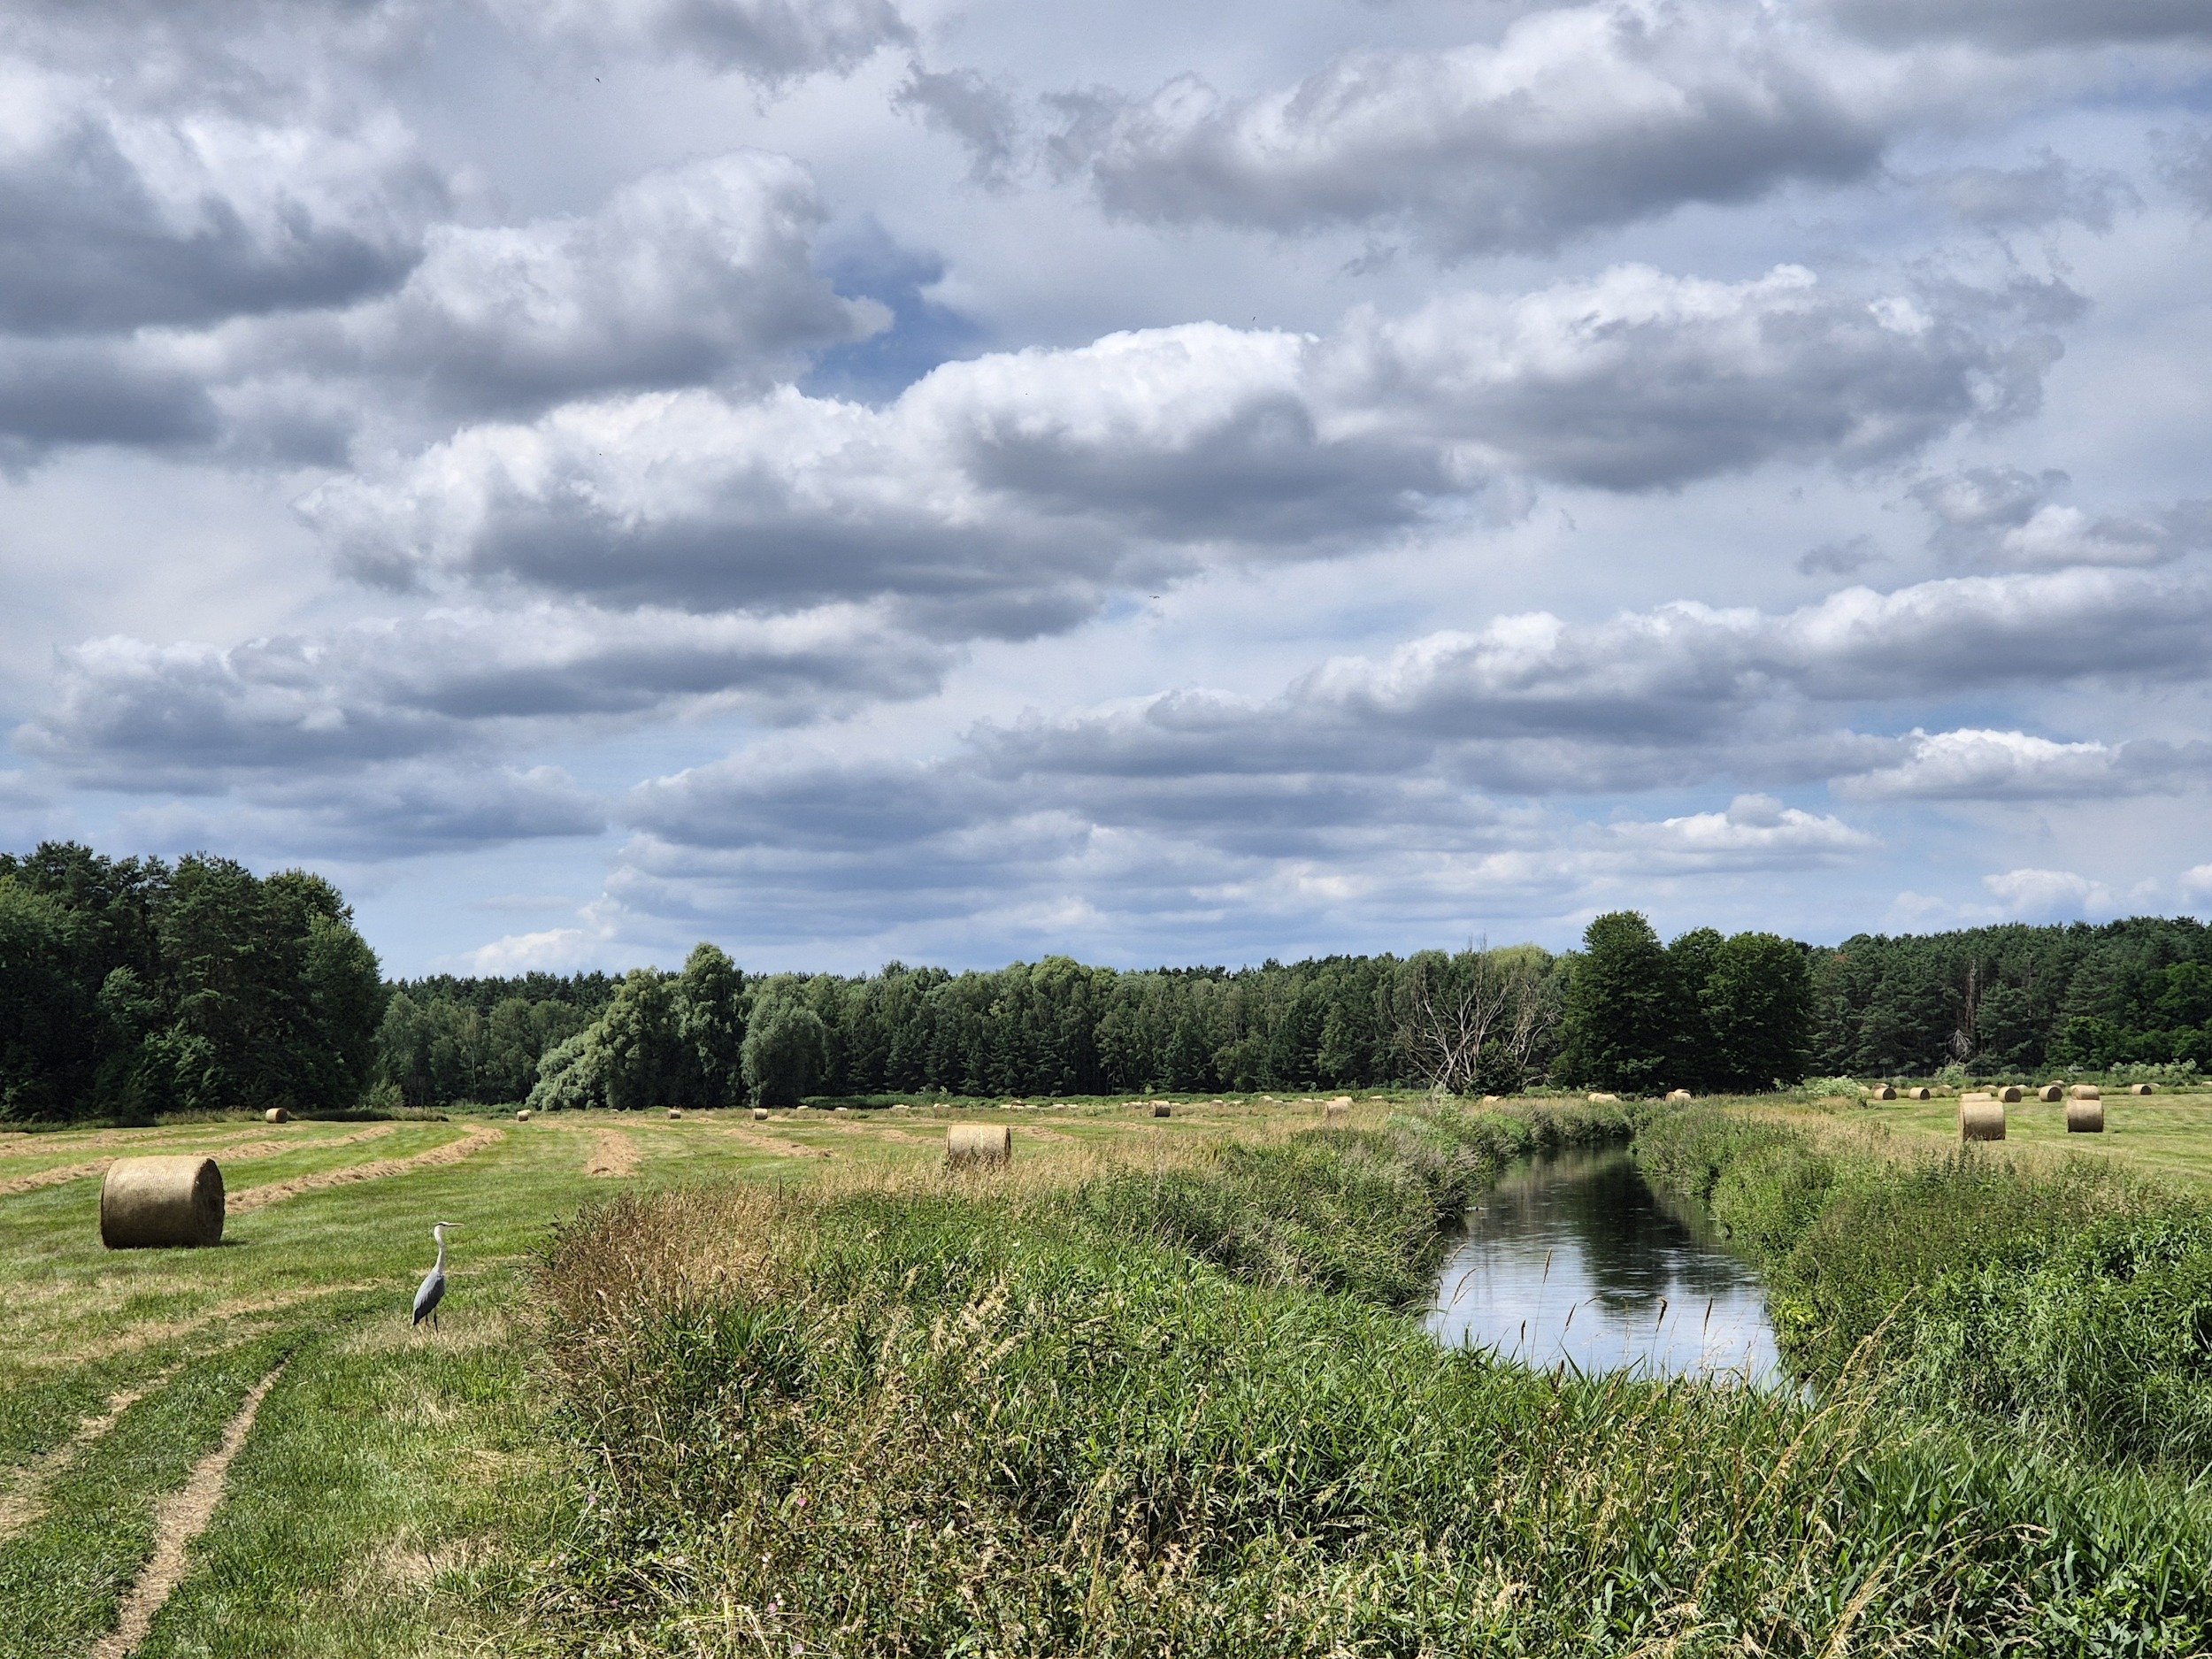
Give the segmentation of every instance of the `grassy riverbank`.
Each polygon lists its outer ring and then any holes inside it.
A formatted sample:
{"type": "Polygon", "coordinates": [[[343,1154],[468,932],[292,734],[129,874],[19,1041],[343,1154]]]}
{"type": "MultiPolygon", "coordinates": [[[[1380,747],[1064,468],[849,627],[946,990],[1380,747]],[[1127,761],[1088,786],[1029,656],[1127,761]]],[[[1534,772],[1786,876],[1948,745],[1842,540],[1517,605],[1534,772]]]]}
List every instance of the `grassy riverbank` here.
{"type": "MultiPolygon", "coordinates": [[[[1710,1168],[1715,1202],[1778,1263],[1843,1215],[1837,1196],[1916,1191],[1866,1173],[1888,1156],[1875,1118],[1747,1103],[1686,1114],[1567,1102],[1463,1110],[1362,1099],[1347,1130],[1321,1129],[1318,1101],[1206,1100],[1160,1118],[1126,1103],[856,1113],[615,1115],[369,1125],[211,1123],[0,1139],[0,1655],[86,1654],[146,1584],[156,1532],[263,1381],[268,1394],[141,1654],[1132,1653],[1998,1652],[2188,1654],[2206,1647],[2212,1517],[2170,1455],[2098,1458],[2069,1425],[1988,1406],[1967,1417],[1912,1405],[1895,1365],[1812,1405],[1734,1388],[1551,1377],[1437,1350],[1412,1317],[1465,1200],[1514,1155],[1642,1131],[1654,1164],[1664,1125],[1685,1156],[1724,1127],[1748,1128],[1710,1168]],[[234,1190],[269,1193],[213,1251],[104,1253],[93,1227],[98,1159],[134,1149],[219,1152],[234,1190]],[[403,1312],[435,1218],[463,1222],[442,1330],[410,1331],[403,1312]],[[940,1166],[947,1117],[1013,1123],[1013,1168],[955,1179],[940,1166]]],[[[2097,1228],[2143,1223],[2149,1188],[2089,1180],[2070,1212],[1993,1175],[1981,1217],[2025,1205],[2047,1264],[2097,1228]]],[[[1818,1253],[1824,1289],[1861,1320],[1901,1279],[1836,1245],[1818,1253]]],[[[2156,1374],[2177,1411],[2202,1386],[2170,1366],[2156,1374]]]]}
{"type": "Polygon", "coordinates": [[[2159,1471],[2101,1470],[2048,1438],[1962,1434],[1939,1416],[1901,1412],[1883,1387],[1838,1387],[1822,1405],[1731,1387],[1542,1375],[1439,1350],[1391,1304],[1426,1277],[1456,1183],[1479,1179],[1501,1139],[1603,1133],[1620,1121],[1572,1110],[1409,1115],[1381,1129],[1210,1154],[1153,1171],[1074,1168],[1024,1178],[657,1197],[598,1211],[565,1233],[547,1273],[572,1411],[594,1471],[585,1513],[546,1610],[568,1644],[628,1652],[1332,1653],[2013,1651],[2194,1654],[2212,1624],[2212,1508],[2159,1471]],[[1342,1254],[1348,1225],[1368,1240],[1356,1261],[1342,1254]]]}

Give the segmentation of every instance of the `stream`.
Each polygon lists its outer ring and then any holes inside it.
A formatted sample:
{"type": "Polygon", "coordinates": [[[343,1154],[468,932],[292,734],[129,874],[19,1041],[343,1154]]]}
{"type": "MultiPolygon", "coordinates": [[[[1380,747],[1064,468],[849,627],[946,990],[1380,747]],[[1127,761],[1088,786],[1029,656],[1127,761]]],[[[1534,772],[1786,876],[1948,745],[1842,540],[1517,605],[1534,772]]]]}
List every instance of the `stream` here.
{"type": "Polygon", "coordinates": [[[1465,1217],[1465,1234],[1445,1262],[1427,1327],[1443,1344],[1494,1349],[1498,1356],[1545,1369],[1566,1363],[1587,1374],[1624,1369],[1652,1375],[1732,1373],[1756,1386],[1786,1386],[1756,1274],[1723,1246],[1707,1217],[1655,1192],[1624,1148],[1568,1152],[1517,1165],[1481,1197],[1465,1217]]]}

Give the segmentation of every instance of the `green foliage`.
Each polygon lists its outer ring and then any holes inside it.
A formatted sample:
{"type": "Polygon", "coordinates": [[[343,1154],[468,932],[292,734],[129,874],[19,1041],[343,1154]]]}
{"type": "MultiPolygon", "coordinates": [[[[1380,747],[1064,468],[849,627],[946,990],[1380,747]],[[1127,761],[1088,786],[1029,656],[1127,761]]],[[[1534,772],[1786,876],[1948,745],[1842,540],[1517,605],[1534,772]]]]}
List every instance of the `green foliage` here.
{"type": "Polygon", "coordinates": [[[1762,1265],[1778,1339],[1793,1368],[1825,1386],[1853,1372],[1878,1380],[1886,1398],[1932,1414],[1976,1414],[2106,1458],[2146,1460],[2196,1471],[2212,1462],[2212,1216],[2200,1204],[2141,1191],[2103,1166],[2077,1163],[2055,1174],[2032,1174],[1973,1150],[1916,1169],[1866,1161],[1840,1168],[1793,1126],[1701,1106],[1654,1118],[1639,1133],[1638,1156],[1651,1179],[1707,1202],[1734,1243],[1762,1265]]]}
{"type": "Polygon", "coordinates": [[[1801,947],[1768,933],[1743,933],[1717,942],[1696,994],[1709,1045],[1706,1064],[1695,1073],[1704,1087],[1744,1093],[1762,1091],[1805,1076],[1812,1013],[1810,977],[1801,947]]]}
{"type": "Polygon", "coordinates": [[[676,992],[679,1035],[689,1049],[701,1105],[735,1105],[744,1094],[741,1053],[746,1027],[744,977],[726,954],[711,943],[702,942],[689,954],[676,992]]]}
{"type": "Polygon", "coordinates": [[[1647,919],[1637,912],[1614,912],[1594,918],[1585,931],[1583,953],[1573,961],[1565,997],[1563,1033],[1569,1076],[1602,1089],[1642,1093],[1664,1089],[1677,1041],[1678,994],[1666,954],[1647,919]]]}
{"type": "Polygon", "coordinates": [[[741,1047],[741,1074],[746,1087],[757,1103],[772,1106],[792,1105],[814,1088],[826,1059],[827,1027],[813,1010],[785,998],[767,998],[755,1005],[741,1047]]]}
{"type": "Polygon", "coordinates": [[[158,861],[111,861],[77,845],[47,843],[27,856],[0,855],[0,1116],[59,1118],[283,1106],[295,1110],[352,1105],[370,1080],[385,995],[375,956],[352,926],[350,911],[329,882],[300,870],[258,879],[234,861],[193,855],[169,867],[158,861]]]}
{"type": "Polygon", "coordinates": [[[2192,918],[2136,918],[2101,926],[2032,926],[2014,925],[1916,937],[1856,936],[1816,957],[1815,1064],[1821,1069],[1864,1076],[1930,1076],[1949,1063],[1967,1064],[1977,1074],[2107,1071],[2125,1064],[2191,1062],[2212,1069],[2212,929],[2192,918]]]}

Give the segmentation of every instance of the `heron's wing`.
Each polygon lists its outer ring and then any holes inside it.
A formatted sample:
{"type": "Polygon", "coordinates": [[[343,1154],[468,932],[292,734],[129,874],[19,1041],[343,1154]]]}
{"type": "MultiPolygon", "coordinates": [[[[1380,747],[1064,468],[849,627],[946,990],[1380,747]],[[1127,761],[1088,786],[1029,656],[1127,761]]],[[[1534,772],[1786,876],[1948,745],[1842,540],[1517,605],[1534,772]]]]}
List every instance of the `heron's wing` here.
{"type": "Polygon", "coordinates": [[[424,1279],[417,1293],[413,1303],[413,1321],[419,1323],[428,1316],[441,1302],[445,1288],[445,1275],[434,1271],[424,1279]]]}

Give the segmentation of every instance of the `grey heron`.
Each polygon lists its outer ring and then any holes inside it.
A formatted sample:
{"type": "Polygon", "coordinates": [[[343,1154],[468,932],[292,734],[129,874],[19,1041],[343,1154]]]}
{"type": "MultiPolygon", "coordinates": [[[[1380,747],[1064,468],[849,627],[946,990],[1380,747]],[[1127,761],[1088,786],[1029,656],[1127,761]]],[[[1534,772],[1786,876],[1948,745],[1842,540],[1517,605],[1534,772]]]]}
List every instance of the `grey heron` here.
{"type": "Polygon", "coordinates": [[[440,1222],[434,1225],[432,1235],[437,1245],[437,1256],[435,1264],[421,1284],[415,1296],[412,1310],[412,1323],[419,1326],[427,1317],[436,1329],[435,1312],[445,1293],[446,1231],[457,1224],[440,1222]]]}

